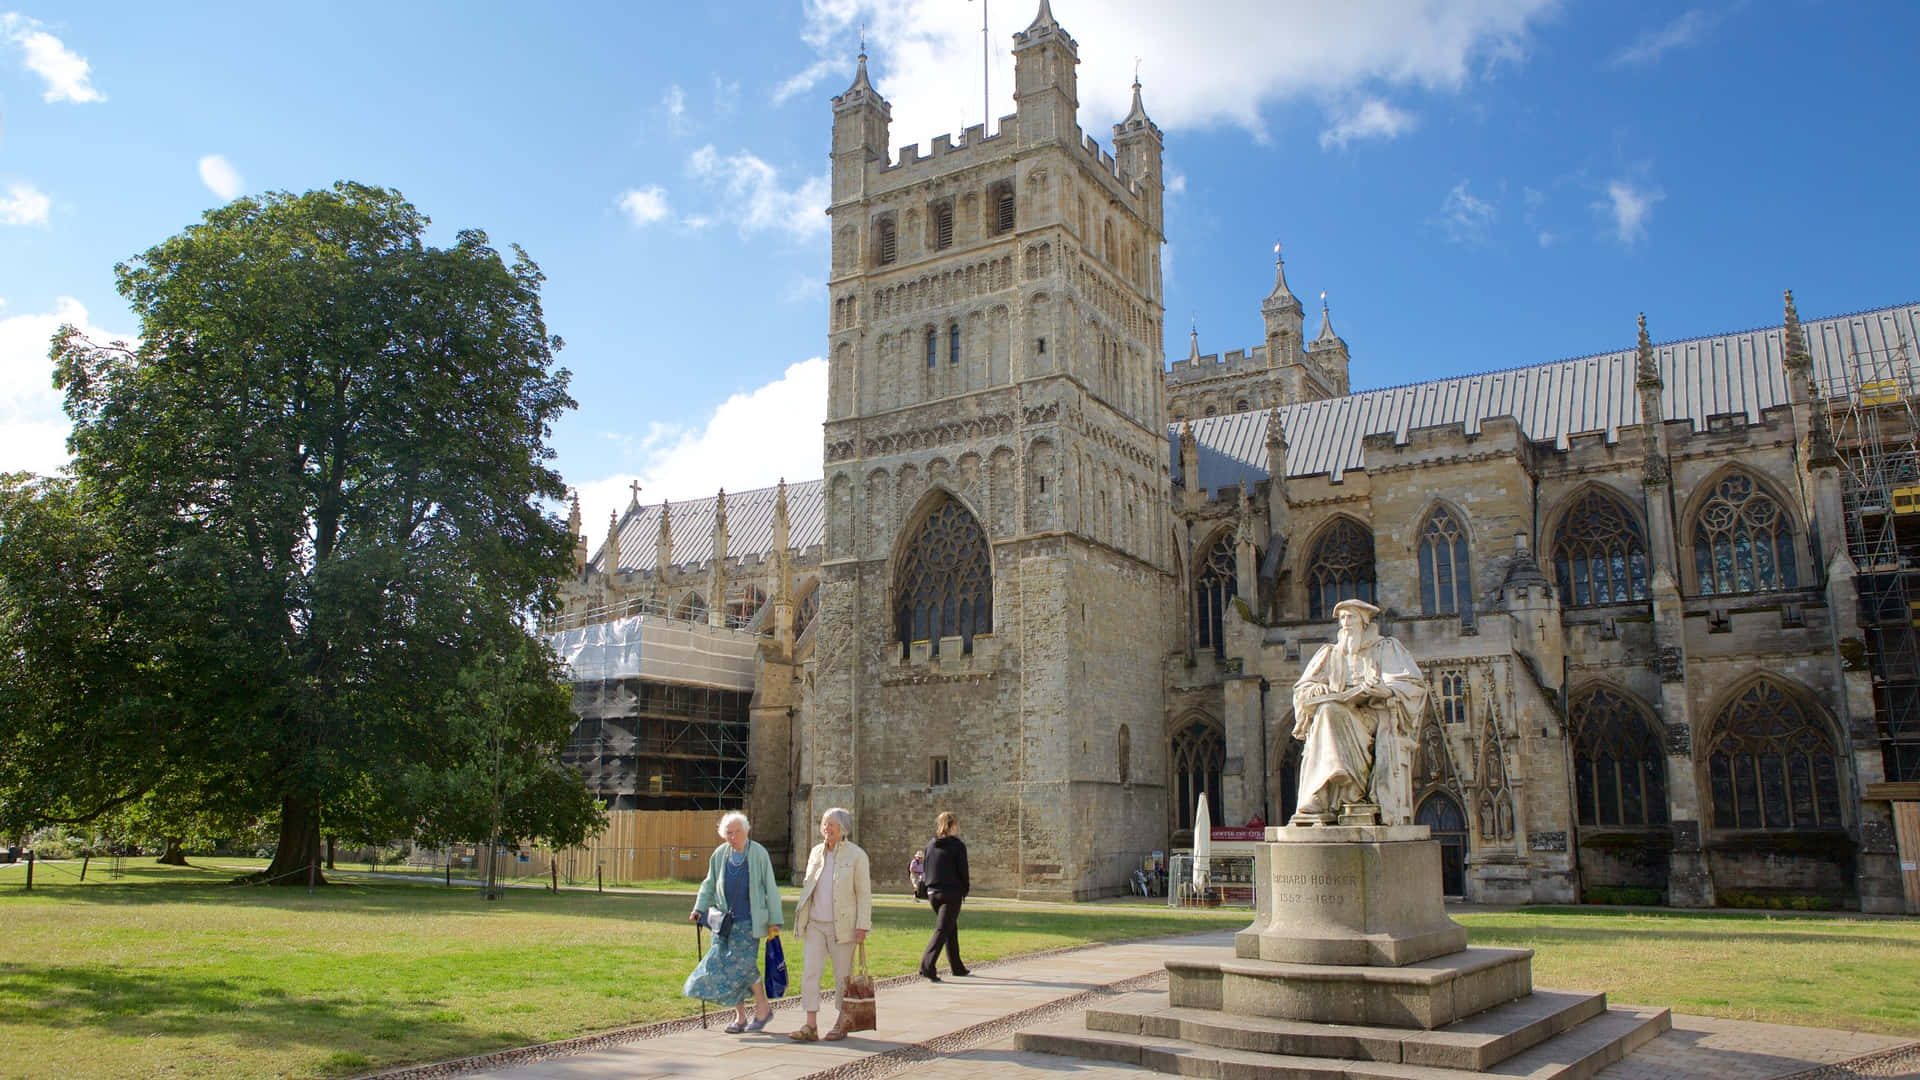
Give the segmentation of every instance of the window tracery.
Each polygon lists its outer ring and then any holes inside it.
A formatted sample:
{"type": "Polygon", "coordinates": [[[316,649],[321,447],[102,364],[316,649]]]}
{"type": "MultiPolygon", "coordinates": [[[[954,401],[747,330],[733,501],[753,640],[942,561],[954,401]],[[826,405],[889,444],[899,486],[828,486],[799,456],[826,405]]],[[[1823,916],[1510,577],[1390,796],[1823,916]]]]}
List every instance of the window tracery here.
{"type": "Polygon", "coordinates": [[[1761,678],[1735,697],[1719,714],[1706,752],[1715,828],[1785,830],[1843,828],[1838,764],[1832,739],[1796,696],[1772,679],[1761,678]]]}
{"type": "Polygon", "coordinates": [[[1473,609],[1469,556],[1465,530],[1459,519],[1443,506],[1435,508],[1421,530],[1418,554],[1422,608],[1424,615],[1459,614],[1463,619],[1471,620],[1473,609]]]}
{"type": "Polygon", "coordinates": [[[1210,819],[1215,822],[1223,821],[1220,790],[1225,761],[1225,743],[1223,729],[1205,718],[1196,717],[1174,736],[1170,756],[1173,764],[1177,830],[1193,829],[1198,800],[1203,793],[1207,796],[1210,819]]]}
{"type": "Polygon", "coordinates": [[[698,592],[688,592],[674,610],[674,618],[701,623],[707,619],[708,607],[705,598],[698,592]]]}
{"type": "Polygon", "coordinates": [[[943,496],[920,524],[901,561],[896,580],[894,612],[897,638],[905,656],[915,641],[930,641],[932,655],[938,655],[941,637],[962,637],[964,653],[971,653],[975,636],[992,632],[992,580],[988,545],[980,524],[969,511],[950,496],[943,496]]]}
{"type": "Polygon", "coordinates": [[[1650,716],[1625,695],[1607,688],[1595,688],[1577,695],[1568,709],[1572,728],[1577,819],[1581,826],[1661,826],[1667,824],[1666,756],[1650,716]]]}
{"type": "Polygon", "coordinates": [[[1195,624],[1198,636],[1197,645],[1203,649],[1211,649],[1217,657],[1224,657],[1223,621],[1225,609],[1237,594],[1237,575],[1231,531],[1224,531],[1215,539],[1200,562],[1195,587],[1195,624]]]}
{"type": "Polygon", "coordinates": [[[1648,597],[1648,568],[1644,528],[1618,498],[1591,488],[1576,499],[1563,516],[1554,551],[1554,562],[1562,604],[1575,607],[1643,600],[1648,597]]]}
{"type": "Polygon", "coordinates": [[[1315,619],[1328,618],[1340,600],[1358,599],[1373,603],[1375,595],[1374,548],[1372,534],[1352,518],[1342,518],[1319,539],[1309,561],[1305,577],[1308,593],[1309,617],[1315,619]]]}
{"type": "Polygon", "coordinates": [[[1700,594],[1705,595],[1757,592],[1798,587],[1792,523],[1783,508],[1746,474],[1735,472],[1721,478],[1695,517],[1693,547],[1700,594]]]}

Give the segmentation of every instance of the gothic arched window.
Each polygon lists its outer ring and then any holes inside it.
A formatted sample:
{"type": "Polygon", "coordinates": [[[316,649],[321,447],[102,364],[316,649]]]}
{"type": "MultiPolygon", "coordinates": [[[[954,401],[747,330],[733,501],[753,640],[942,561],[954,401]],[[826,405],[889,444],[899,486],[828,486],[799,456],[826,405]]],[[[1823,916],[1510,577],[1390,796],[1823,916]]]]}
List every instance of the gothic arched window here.
{"type": "Polygon", "coordinates": [[[878,226],[877,255],[879,264],[886,265],[894,263],[897,257],[897,239],[895,223],[889,218],[881,221],[878,226]]]}
{"type": "Polygon", "coordinates": [[[1316,542],[1305,575],[1308,593],[1309,617],[1315,619],[1327,618],[1340,600],[1355,599],[1373,602],[1375,594],[1374,546],[1371,533],[1353,519],[1343,517],[1316,542]]]}
{"type": "Polygon", "coordinates": [[[1207,796],[1210,819],[1217,824],[1223,821],[1220,788],[1225,762],[1225,740],[1222,728],[1207,719],[1196,717],[1174,735],[1170,755],[1174,771],[1174,790],[1176,805],[1176,830],[1193,829],[1198,800],[1203,792],[1207,796]]]}
{"type": "Polygon", "coordinates": [[[800,601],[794,623],[796,636],[802,634],[813,622],[818,613],[821,591],[820,587],[816,586],[800,601]]]}
{"type": "Polygon", "coordinates": [[[1843,827],[1837,757],[1832,739],[1796,696],[1774,680],[1762,678],[1734,697],[1718,714],[1706,753],[1716,829],[1833,829],[1843,827]]]}
{"type": "Polygon", "coordinates": [[[1624,694],[1598,687],[1575,696],[1568,709],[1572,733],[1578,824],[1585,826],[1654,826],[1667,824],[1666,756],[1650,716],[1624,694]]]}
{"type": "Polygon", "coordinates": [[[1780,504],[1758,487],[1750,476],[1736,472],[1721,478],[1694,519],[1693,550],[1701,595],[1757,592],[1797,587],[1797,573],[1791,522],[1780,504]]]}
{"type": "Polygon", "coordinates": [[[1428,615],[1457,614],[1470,621],[1473,613],[1473,603],[1465,528],[1445,507],[1437,507],[1427,520],[1421,531],[1419,545],[1419,564],[1422,611],[1428,615]]]}
{"type": "Polygon", "coordinates": [[[1195,624],[1197,632],[1197,645],[1201,648],[1211,648],[1217,657],[1224,657],[1223,622],[1225,609],[1237,594],[1237,578],[1231,531],[1221,533],[1209,547],[1200,563],[1195,585],[1195,624]]]}
{"type": "Polygon", "coordinates": [[[704,597],[699,592],[689,592],[680,602],[674,611],[674,617],[689,621],[701,622],[707,619],[708,606],[704,597]]]}
{"type": "Polygon", "coordinates": [[[971,653],[975,636],[992,632],[992,580],[988,544],[979,523],[969,511],[949,496],[943,496],[919,525],[900,562],[895,584],[895,631],[905,656],[914,641],[930,641],[932,655],[938,655],[940,638],[955,636],[963,638],[963,652],[971,653]]]}
{"type": "Polygon", "coordinates": [[[1620,499],[1592,488],[1577,498],[1564,514],[1554,550],[1554,561],[1562,603],[1570,608],[1647,599],[1648,595],[1648,568],[1644,530],[1620,499]]]}

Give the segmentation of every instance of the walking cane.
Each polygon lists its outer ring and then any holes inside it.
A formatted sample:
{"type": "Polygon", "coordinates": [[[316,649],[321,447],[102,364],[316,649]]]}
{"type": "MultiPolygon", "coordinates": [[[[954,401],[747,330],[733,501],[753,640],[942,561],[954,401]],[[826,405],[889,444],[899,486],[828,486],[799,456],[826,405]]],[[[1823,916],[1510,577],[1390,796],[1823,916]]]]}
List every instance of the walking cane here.
{"type": "MultiPolygon", "coordinates": [[[[697,920],[694,924],[696,931],[696,954],[695,959],[697,967],[704,953],[702,938],[703,922],[697,920]]],[[[707,1004],[704,997],[701,1001],[701,1024],[702,1030],[706,1030],[708,1026],[707,1021],[707,1004]]]]}

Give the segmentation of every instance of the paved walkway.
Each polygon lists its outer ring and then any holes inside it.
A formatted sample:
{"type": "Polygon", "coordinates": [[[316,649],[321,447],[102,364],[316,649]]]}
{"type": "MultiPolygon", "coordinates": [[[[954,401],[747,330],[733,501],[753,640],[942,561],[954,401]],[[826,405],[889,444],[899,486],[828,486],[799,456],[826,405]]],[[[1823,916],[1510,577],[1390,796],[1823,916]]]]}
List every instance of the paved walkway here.
{"type": "MultiPolygon", "coordinates": [[[[701,1031],[697,1020],[684,1020],[496,1054],[466,1062],[397,1070],[382,1077],[415,1080],[457,1076],[470,1080],[728,1080],[751,1077],[755,1080],[864,1080],[909,1072],[913,1080],[1057,1080],[1067,1071],[1077,1080],[1139,1080],[1156,1074],[1133,1068],[1018,1051],[1012,1044],[1015,1030],[1070,1018],[1090,1005],[1123,993],[1164,988],[1164,960],[1208,949],[1231,955],[1231,931],[1077,949],[974,966],[974,975],[933,984],[912,976],[882,982],[877,998],[881,1031],[857,1034],[840,1043],[796,1044],[786,1037],[803,1020],[796,995],[780,1002],[767,1033],[731,1036],[720,1032],[731,1012],[709,1017],[710,1029],[701,1031]]],[[[1892,1076],[1920,1078],[1920,1045],[1895,1037],[1675,1015],[1672,1030],[1599,1074],[1601,1080],[1764,1080],[1813,1073],[1823,1077],[1892,1076]],[[1822,1069],[1849,1061],[1852,1067],[1822,1069]]],[[[823,1031],[834,1015],[830,1003],[821,1012],[823,1031]]]]}

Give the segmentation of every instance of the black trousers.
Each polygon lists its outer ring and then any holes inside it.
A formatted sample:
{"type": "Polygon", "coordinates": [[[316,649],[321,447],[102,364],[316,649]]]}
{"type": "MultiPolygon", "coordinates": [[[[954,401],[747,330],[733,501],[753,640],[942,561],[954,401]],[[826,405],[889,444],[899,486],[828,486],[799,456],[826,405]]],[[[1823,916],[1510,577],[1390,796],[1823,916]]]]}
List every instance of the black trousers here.
{"type": "Polygon", "coordinates": [[[929,894],[929,903],[935,915],[935,929],[920,961],[920,974],[935,975],[940,953],[945,950],[949,968],[955,972],[965,971],[967,966],[960,960],[957,921],[965,894],[950,891],[932,890],[929,894]]]}

